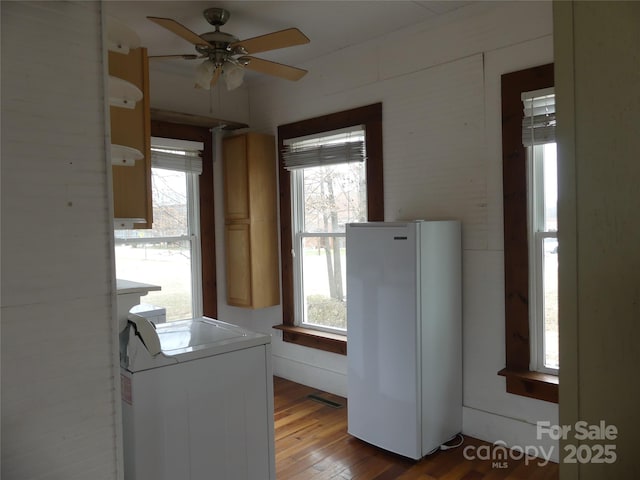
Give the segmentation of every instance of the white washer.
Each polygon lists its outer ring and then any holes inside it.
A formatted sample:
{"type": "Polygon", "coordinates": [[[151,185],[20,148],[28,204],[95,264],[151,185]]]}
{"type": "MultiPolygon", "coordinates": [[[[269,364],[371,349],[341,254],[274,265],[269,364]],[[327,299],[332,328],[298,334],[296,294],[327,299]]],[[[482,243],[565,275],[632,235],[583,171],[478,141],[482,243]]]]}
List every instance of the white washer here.
{"type": "Polygon", "coordinates": [[[125,475],[125,480],[192,480],[209,479],[232,480],[275,480],[274,430],[273,423],[273,390],[270,336],[246,330],[240,327],[204,317],[156,325],[162,352],[151,356],[132,326],[126,333],[128,339],[121,366],[125,475]]]}
{"type": "Polygon", "coordinates": [[[160,323],[166,323],[166,308],[146,303],[141,303],[132,307],[129,312],[139,315],[149,320],[156,325],[160,323]]]}

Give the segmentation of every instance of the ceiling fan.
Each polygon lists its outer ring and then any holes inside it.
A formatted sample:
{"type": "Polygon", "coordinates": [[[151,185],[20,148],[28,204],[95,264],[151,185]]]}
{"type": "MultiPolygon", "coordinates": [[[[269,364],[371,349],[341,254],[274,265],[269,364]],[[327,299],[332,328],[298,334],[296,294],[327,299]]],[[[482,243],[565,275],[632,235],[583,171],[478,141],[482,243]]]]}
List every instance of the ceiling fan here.
{"type": "Polygon", "coordinates": [[[147,18],[193,44],[198,54],[168,55],[153,56],[149,58],[181,58],[189,60],[206,58],[196,69],[195,83],[197,88],[210,89],[222,75],[229,90],[236,88],[242,84],[245,68],[258,72],[294,81],[298,80],[306,74],[306,70],[251,56],[253,54],[281,48],[309,43],[309,39],[297,28],[291,28],[263,35],[240,41],[234,36],[219,29],[230,18],[230,13],[222,8],[208,8],[202,13],[206,20],[215,27],[214,31],[198,35],[178,22],[170,18],[152,17],[147,18]]]}

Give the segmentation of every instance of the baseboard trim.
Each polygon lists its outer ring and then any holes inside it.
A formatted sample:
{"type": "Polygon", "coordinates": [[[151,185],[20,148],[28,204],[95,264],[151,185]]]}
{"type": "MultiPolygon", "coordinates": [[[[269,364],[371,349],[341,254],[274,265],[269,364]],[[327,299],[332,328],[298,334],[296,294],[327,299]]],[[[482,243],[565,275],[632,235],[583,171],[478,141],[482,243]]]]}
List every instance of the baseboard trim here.
{"type": "Polygon", "coordinates": [[[279,355],[273,354],[273,369],[274,375],[333,394],[347,398],[347,379],[346,374],[308,364],[304,362],[279,355]]]}
{"type": "Polygon", "coordinates": [[[463,407],[463,433],[472,437],[492,443],[503,442],[510,448],[519,447],[523,450],[527,447],[535,447],[542,448],[546,452],[551,452],[551,460],[557,463],[559,459],[559,443],[550,439],[546,434],[538,438],[537,426],[528,422],[468,407],[463,407]]]}

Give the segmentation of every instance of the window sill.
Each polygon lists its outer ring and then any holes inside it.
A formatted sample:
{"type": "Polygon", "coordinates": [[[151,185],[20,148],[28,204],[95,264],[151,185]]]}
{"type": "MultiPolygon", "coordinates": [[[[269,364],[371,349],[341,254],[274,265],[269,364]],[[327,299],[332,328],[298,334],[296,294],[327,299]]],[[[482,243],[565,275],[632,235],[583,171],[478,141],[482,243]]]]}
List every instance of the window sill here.
{"type": "Polygon", "coordinates": [[[301,327],[291,326],[282,324],[272,327],[283,332],[283,341],[300,345],[311,348],[314,348],[338,354],[347,355],[347,337],[345,336],[301,327]]]}
{"type": "Polygon", "coordinates": [[[498,375],[506,377],[506,389],[508,393],[529,397],[554,403],[558,403],[559,378],[553,375],[530,371],[516,371],[505,368],[499,371],[498,375]]]}

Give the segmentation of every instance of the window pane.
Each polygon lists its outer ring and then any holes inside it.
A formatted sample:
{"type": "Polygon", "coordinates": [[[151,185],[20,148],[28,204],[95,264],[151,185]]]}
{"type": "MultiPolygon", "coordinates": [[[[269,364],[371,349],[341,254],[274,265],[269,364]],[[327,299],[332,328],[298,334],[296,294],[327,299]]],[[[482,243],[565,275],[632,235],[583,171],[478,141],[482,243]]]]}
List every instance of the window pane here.
{"type": "Polygon", "coordinates": [[[558,321],[558,243],[557,238],[545,238],[543,242],[543,287],[544,295],[543,299],[544,313],[544,366],[550,368],[559,368],[558,321]]]}
{"type": "Polygon", "coordinates": [[[544,222],[543,227],[544,231],[557,231],[557,170],[556,147],[555,143],[544,144],[543,166],[544,188],[544,222]]]}
{"type": "Polygon", "coordinates": [[[115,239],[160,237],[175,236],[188,236],[187,185],[187,174],[183,172],[162,169],[154,167],[152,171],[152,181],[153,229],[115,230],[115,239]]]}
{"type": "Polygon", "coordinates": [[[303,237],[302,242],[302,275],[303,323],[318,326],[346,330],[346,274],[345,237],[303,237]]]}
{"type": "Polygon", "coordinates": [[[153,229],[115,230],[116,274],[118,278],[161,286],[161,291],[152,292],[141,298],[141,303],[147,303],[166,308],[167,320],[193,318],[192,286],[191,243],[189,239],[173,241],[167,241],[166,237],[190,237],[189,225],[187,173],[153,167],[152,174],[153,229]]]}
{"type": "Polygon", "coordinates": [[[300,231],[311,232],[321,232],[332,233],[345,231],[345,223],[366,221],[367,212],[366,191],[366,175],[364,162],[357,162],[336,165],[305,168],[299,172],[303,177],[303,187],[302,198],[304,202],[304,224],[300,231]]]}
{"type": "Polygon", "coordinates": [[[116,258],[117,277],[161,286],[161,291],[153,291],[141,298],[141,303],[147,303],[166,308],[167,320],[178,320],[192,317],[191,262],[190,242],[185,240],[177,242],[160,242],[139,244],[120,244],[115,246],[116,258]]]}

